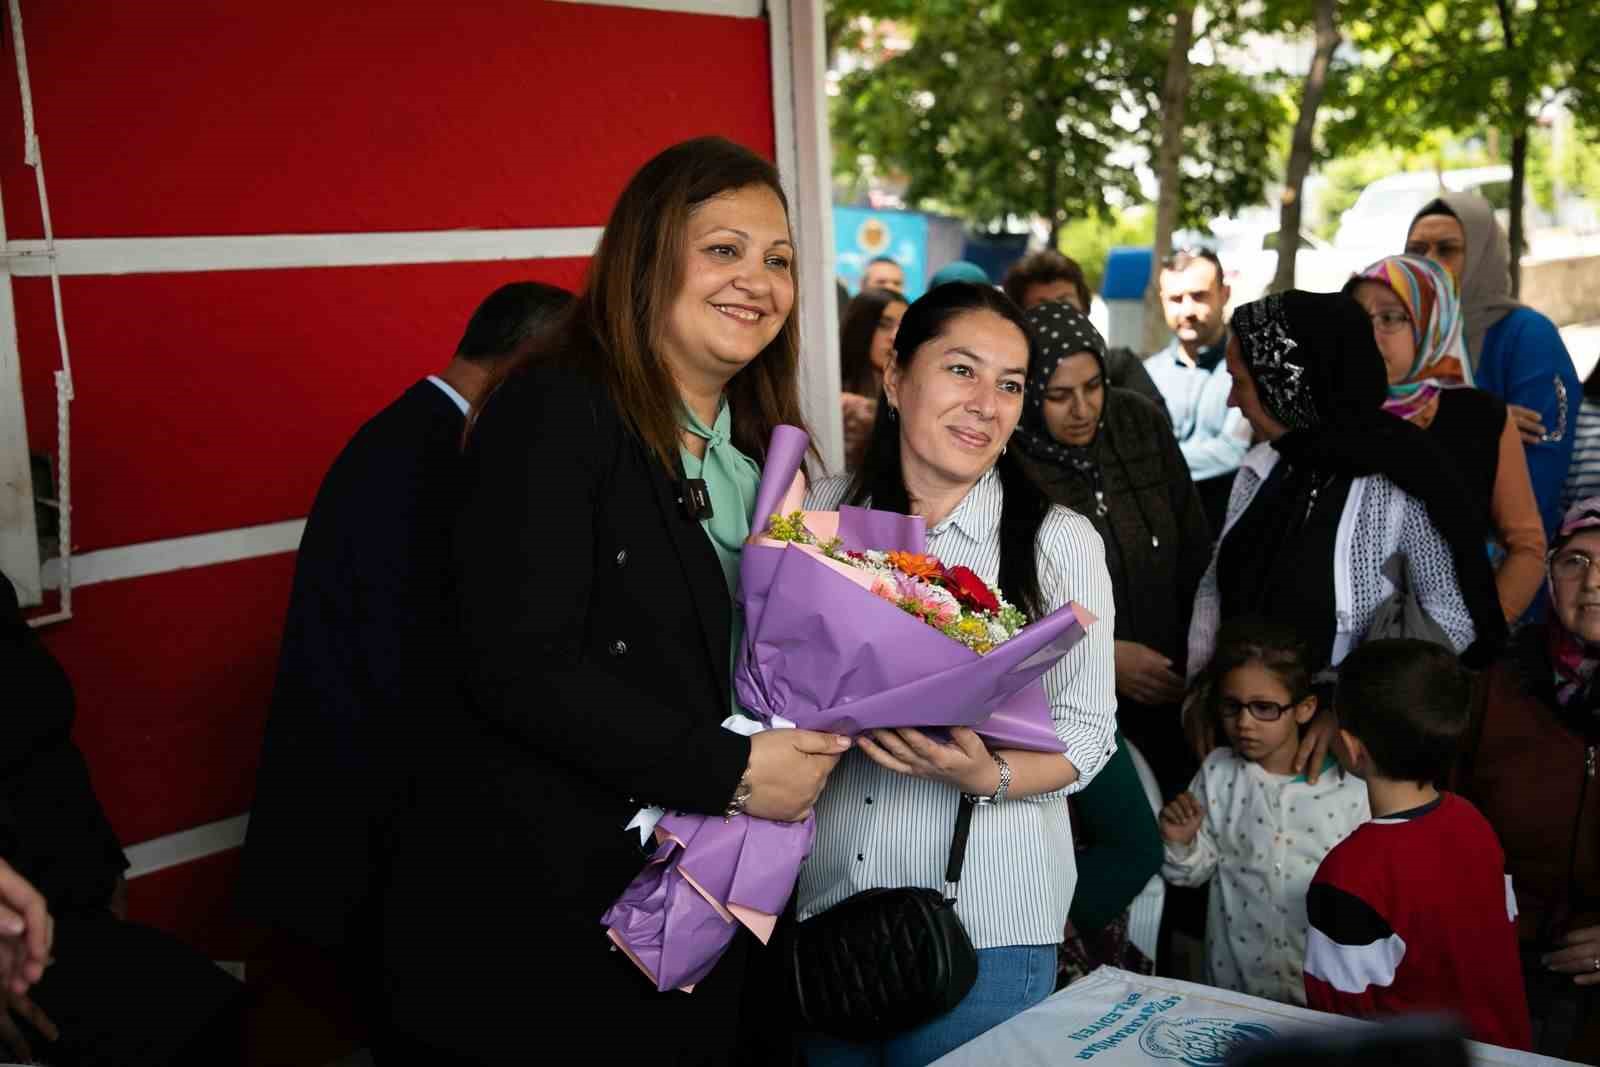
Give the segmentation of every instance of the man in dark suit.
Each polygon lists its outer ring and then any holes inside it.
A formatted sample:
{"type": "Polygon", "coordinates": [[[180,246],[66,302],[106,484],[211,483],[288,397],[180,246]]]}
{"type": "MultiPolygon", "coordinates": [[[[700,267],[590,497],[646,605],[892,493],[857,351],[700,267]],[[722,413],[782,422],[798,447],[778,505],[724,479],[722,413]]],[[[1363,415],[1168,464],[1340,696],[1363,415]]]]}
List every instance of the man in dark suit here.
{"type": "Polygon", "coordinates": [[[547,326],[571,299],[564,289],[519,282],[496,290],[475,310],[453,359],[441,373],[420,381],[362,427],[333,463],[311,509],[301,543],[242,864],[240,892],[246,914],[272,929],[262,956],[248,962],[247,975],[265,1009],[263,1027],[279,1037],[355,1047],[367,1040],[371,1000],[377,994],[376,894],[382,886],[384,843],[390,816],[405,792],[411,729],[455,700],[448,652],[450,543],[458,493],[459,449],[466,416],[500,363],[547,326]]]}

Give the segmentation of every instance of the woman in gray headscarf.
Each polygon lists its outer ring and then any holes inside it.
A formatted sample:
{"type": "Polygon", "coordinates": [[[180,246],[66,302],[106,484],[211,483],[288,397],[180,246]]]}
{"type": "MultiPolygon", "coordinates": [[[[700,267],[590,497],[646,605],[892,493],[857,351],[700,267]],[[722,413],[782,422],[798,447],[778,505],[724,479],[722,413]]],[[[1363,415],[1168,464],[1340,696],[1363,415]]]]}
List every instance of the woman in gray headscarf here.
{"type": "Polygon", "coordinates": [[[1529,471],[1547,536],[1552,536],[1561,516],[1561,493],[1572,458],[1574,426],[1581,397],[1581,384],[1557,328],[1547,317],[1515,300],[1511,295],[1508,242],[1488,201],[1475,193],[1446,192],[1422,208],[1409,227],[1405,252],[1433,259],[1451,273],[1458,283],[1465,321],[1467,346],[1475,385],[1505,400],[1522,433],[1529,471]]]}

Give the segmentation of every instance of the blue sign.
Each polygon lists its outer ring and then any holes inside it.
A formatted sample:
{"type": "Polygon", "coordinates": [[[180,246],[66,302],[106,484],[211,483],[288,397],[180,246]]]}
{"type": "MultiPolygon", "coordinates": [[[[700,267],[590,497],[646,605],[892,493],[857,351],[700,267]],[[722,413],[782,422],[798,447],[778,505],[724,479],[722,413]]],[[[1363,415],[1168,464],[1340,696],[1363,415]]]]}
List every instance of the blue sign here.
{"type": "Polygon", "coordinates": [[[921,213],[877,210],[855,207],[835,206],[833,210],[837,274],[853,295],[859,291],[861,279],[867,265],[875,258],[888,254],[899,263],[905,273],[905,295],[913,301],[924,292],[927,277],[928,221],[921,213]]]}
{"type": "Polygon", "coordinates": [[[1102,296],[1107,302],[1119,300],[1142,301],[1150,277],[1153,264],[1153,249],[1149,247],[1115,247],[1109,251],[1102,284],[1102,296]]]}

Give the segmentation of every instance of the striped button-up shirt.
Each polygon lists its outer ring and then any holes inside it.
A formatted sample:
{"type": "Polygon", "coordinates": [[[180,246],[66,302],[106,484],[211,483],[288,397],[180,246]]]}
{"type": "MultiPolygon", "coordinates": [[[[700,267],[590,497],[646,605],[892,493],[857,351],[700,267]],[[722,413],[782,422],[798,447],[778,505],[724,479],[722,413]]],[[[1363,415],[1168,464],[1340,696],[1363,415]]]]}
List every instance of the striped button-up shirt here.
{"type": "MultiPolygon", "coordinates": [[[[1102,540],[1086,518],[1057,505],[1044,518],[1036,543],[1038,575],[1044,606],[1049,611],[1075,600],[1099,618],[1086,635],[1043,679],[1057,731],[1080,778],[1067,790],[980,807],[975,814],[956,908],[976,948],[1059,943],[1077,878],[1066,795],[1084,787],[1114,751],[1114,606],[1102,540]]],[[[886,771],[855,749],[845,754],[816,805],[818,832],[814,850],[802,868],[797,891],[800,919],[816,914],[867,888],[912,886],[941,889],[960,795],[952,786],[886,771]]],[[[929,530],[927,551],[949,566],[964,565],[992,584],[997,584],[1000,558],[999,524],[1004,493],[998,475],[991,469],[946,519],[929,530]]],[[[808,497],[808,508],[835,509],[846,494],[848,478],[821,481],[808,497]]]]}

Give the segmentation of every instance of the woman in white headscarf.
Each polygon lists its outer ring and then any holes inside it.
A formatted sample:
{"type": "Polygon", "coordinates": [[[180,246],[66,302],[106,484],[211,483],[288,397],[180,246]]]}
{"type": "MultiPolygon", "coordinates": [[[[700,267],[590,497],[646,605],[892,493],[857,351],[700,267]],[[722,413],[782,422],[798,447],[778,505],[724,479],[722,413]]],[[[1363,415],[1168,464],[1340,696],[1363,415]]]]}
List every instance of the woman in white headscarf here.
{"type": "Polygon", "coordinates": [[[1427,204],[1413,220],[1407,236],[1405,253],[1433,259],[1451,273],[1458,283],[1465,320],[1467,348],[1475,384],[1503,399],[1522,433],[1529,472],[1547,537],[1552,536],[1560,518],[1562,489],[1571,462],[1581,384],[1557,328],[1546,316],[1518,302],[1511,296],[1508,241],[1487,200],[1473,193],[1447,192],[1427,204]]]}

